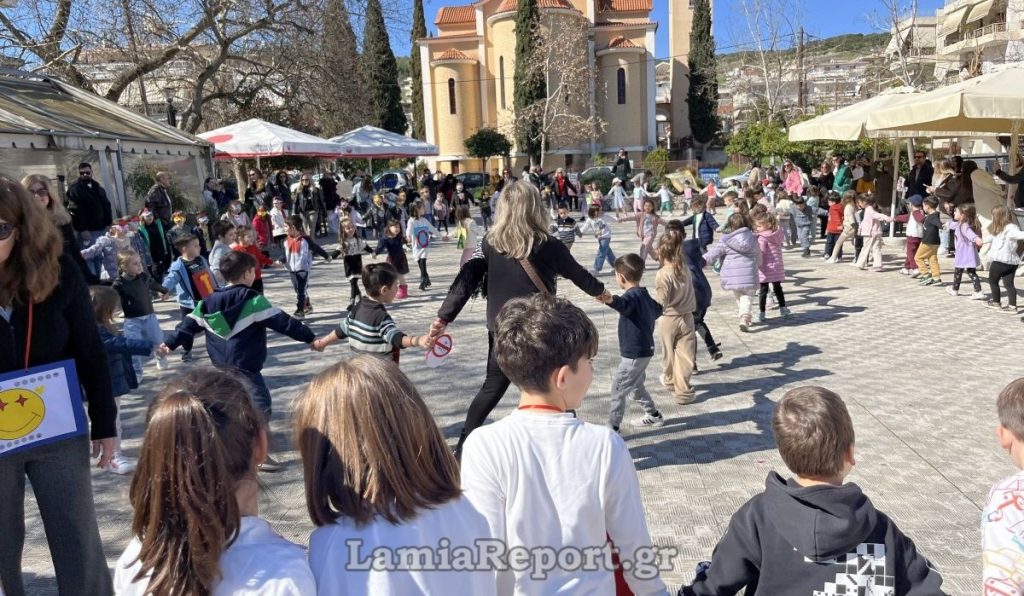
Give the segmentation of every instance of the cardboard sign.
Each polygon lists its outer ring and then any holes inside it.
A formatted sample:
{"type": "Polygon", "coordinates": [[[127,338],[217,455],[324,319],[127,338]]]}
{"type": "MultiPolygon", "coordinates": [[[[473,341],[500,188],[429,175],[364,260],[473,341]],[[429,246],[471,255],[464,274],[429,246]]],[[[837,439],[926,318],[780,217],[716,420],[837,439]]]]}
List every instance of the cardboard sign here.
{"type": "Polygon", "coordinates": [[[0,375],[0,457],[87,432],[88,428],[80,391],[80,387],[73,360],[66,360],[0,375]]]}
{"type": "Polygon", "coordinates": [[[432,347],[426,352],[426,363],[429,368],[436,368],[441,366],[445,363],[453,348],[453,340],[449,334],[443,334],[437,339],[432,347]]]}

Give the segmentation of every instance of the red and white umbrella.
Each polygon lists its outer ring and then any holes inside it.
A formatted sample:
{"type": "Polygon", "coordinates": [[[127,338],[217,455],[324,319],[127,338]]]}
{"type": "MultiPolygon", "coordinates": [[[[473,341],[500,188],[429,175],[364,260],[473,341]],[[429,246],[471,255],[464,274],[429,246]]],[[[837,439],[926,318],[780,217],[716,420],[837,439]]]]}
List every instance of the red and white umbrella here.
{"type": "Polygon", "coordinates": [[[341,145],[319,137],[257,119],[250,119],[197,135],[215,146],[215,157],[247,159],[283,156],[303,156],[333,158],[343,157],[345,153],[341,145]]]}

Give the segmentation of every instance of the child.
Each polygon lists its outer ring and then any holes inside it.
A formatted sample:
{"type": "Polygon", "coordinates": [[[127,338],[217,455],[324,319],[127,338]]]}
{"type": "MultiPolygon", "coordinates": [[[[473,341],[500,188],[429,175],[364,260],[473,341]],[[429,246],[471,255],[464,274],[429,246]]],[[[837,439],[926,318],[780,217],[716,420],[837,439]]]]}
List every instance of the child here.
{"type": "Polygon", "coordinates": [[[172,215],[172,226],[167,233],[168,240],[172,246],[179,237],[187,233],[194,233],[186,224],[187,219],[186,215],[183,211],[177,210],[172,215]]]}
{"type": "MultiPolygon", "coordinates": [[[[672,230],[680,233],[683,239],[683,256],[689,270],[694,289],[696,308],[694,312],[694,329],[702,338],[712,360],[720,360],[723,356],[719,345],[714,339],[704,319],[712,299],[712,292],[711,287],[703,271],[706,264],[700,244],[698,239],[687,239],[685,229],[680,220],[671,220],[666,225],[666,230],[672,230]]],[[[694,371],[698,370],[695,363],[694,371]]]]}
{"type": "Polygon", "coordinates": [[[127,338],[119,332],[113,320],[120,307],[120,298],[117,292],[106,286],[91,286],[90,292],[94,314],[106,353],[112,392],[117,409],[116,426],[116,443],[113,457],[106,469],[118,475],[126,475],[132,473],[136,467],[135,462],[123,455],[121,449],[122,433],[120,397],[139,387],[139,381],[132,364],[132,356],[151,356],[153,352],[152,342],[127,338]]]}
{"type": "Polygon", "coordinates": [[[336,364],[316,375],[294,405],[294,439],[303,462],[307,511],[316,528],[309,539],[309,562],[318,587],[302,595],[339,596],[382,594],[463,594],[496,596],[495,573],[487,567],[442,569],[412,565],[384,569],[373,565],[338,565],[358,550],[357,559],[369,561],[385,549],[399,548],[440,554],[439,538],[450,552],[475,552],[492,537],[486,520],[461,493],[459,467],[417,387],[393,364],[365,354],[336,364]]]}
{"type": "Polygon", "coordinates": [[[230,202],[227,210],[220,219],[230,223],[235,227],[250,226],[251,222],[248,214],[243,211],[241,200],[235,199],[230,202]]]}
{"type": "Polygon", "coordinates": [[[633,215],[625,215],[618,218],[619,222],[634,218],[636,222],[636,235],[641,241],[639,252],[640,257],[645,260],[650,256],[654,258],[652,253],[654,241],[657,235],[659,225],[661,224],[661,218],[655,212],[655,205],[653,199],[647,198],[643,200],[643,211],[638,211],[633,215]]]}
{"type": "MultiPolygon", "coordinates": [[[[465,496],[488,521],[492,537],[503,542],[505,548],[528,551],[541,547],[552,551],[606,549],[610,540],[618,550],[628,587],[636,594],[663,595],[668,593],[655,565],[644,565],[638,557],[652,547],[632,458],[623,440],[609,428],[586,423],[575,416],[593,379],[592,359],[597,349],[598,331],[583,311],[565,299],[537,295],[509,300],[499,315],[494,333],[494,352],[497,362],[521,392],[519,408],[506,417],[474,431],[466,440],[460,477],[465,496]]],[[[534,575],[529,567],[498,571],[500,594],[615,594],[613,570],[606,564],[594,569],[557,567],[542,576],[534,575]]]]}
{"type": "Polygon", "coordinates": [[[448,224],[449,210],[448,204],[443,193],[438,193],[433,204],[433,211],[437,229],[444,228],[445,234],[449,232],[448,224]]]}
{"type": "Polygon", "coordinates": [[[236,242],[230,246],[232,250],[241,252],[251,255],[256,262],[255,279],[251,285],[252,289],[261,294],[264,294],[264,286],[262,278],[262,269],[265,267],[272,267],[275,262],[262,252],[258,246],[253,243],[254,237],[252,229],[244,226],[235,229],[236,242]]]}
{"type": "Polygon", "coordinates": [[[307,292],[309,275],[312,265],[312,254],[315,252],[329,263],[332,259],[325,251],[305,235],[302,218],[297,215],[292,215],[287,218],[286,230],[287,236],[285,243],[285,265],[296,293],[296,310],[293,314],[294,318],[303,319],[305,315],[312,312],[313,308],[307,292]]]}
{"type": "Polygon", "coordinates": [[[266,521],[258,517],[259,487],[256,470],[267,454],[267,424],[253,406],[245,382],[232,374],[207,368],[188,372],[183,377],[171,380],[150,406],[138,467],[129,495],[133,507],[132,540],[114,567],[114,589],[118,595],[167,594],[233,594],[288,595],[315,594],[317,589],[303,549],[279,536],[266,521]]]}
{"type": "Polygon", "coordinates": [[[288,215],[284,205],[284,200],[280,197],[273,198],[273,206],[269,213],[273,241],[276,254],[271,257],[276,258],[284,264],[284,242],[287,236],[287,219],[288,215]]]}
{"type": "Polygon", "coordinates": [[[690,204],[692,211],[692,215],[682,221],[684,227],[693,225],[693,238],[699,240],[702,250],[706,250],[713,241],[714,232],[718,229],[719,225],[715,218],[706,212],[706,202],[698,197],[693,199],[690,204]]]}
{"type": "Polygon", "coordinates": [[[580,228],[580,233],[593,233],[598,240],[598,249],[592,272],[595,275],[599,275],[606,261],[612,268],[617,260],[610,246],[612,232],[610,227],[603,217],[601,205],[592,205],[588,210],[588,218],[580,228]]]}
{"type": "Polygon", "coordinates": [[[400,277],[392,265],[375,263],[367,266],[362,273],[362,280],[368,296],[360,301],[348,312],[347,317],[330,333],[316,340],[312,345],[315,350],[320,351],[345,337],[349,337],[349,344],[353,351],[392,359],[396,364],[399,362],[400,350],[409,347],[427,347],[427,336],[410,336],[400,331],[384,306],[393,302],[399,287],[398,282],[400,277]]]}
{"type": "MultiPolygon", "coordinates": [[[[491,198],[494,193],[483,193],[479,201],[479,205],[483,227],[485,232],[487,232],[491,223],[493,212],[491,198]]],[[[456,218],[458,222],[458,213],[456,213],[456,218]]]]}
{"type": "Polygon", "coordinates": [[[790,249],[797,245],[797,233],[795,224],[791,216],[791,212],[793,204],[789,194],[785,191],[780,190],[778,193],[778,199],[776,203],[775,215],[778,221],[780,229],[782,230],[786,249],[790,249]]]}
{"type": "Polygon", "coordinates": [[[668,187],[668,183],[662,183],[658,192],[660,199],[660,205],[659,214],[668,211],[669,215],[673,215],[672,202],[674,195],[668,187]]]}
{"type": "Polygon", "coordinates": [[[582,233],[578,228],[575,219],[570,216],[567,205],[563,204],[558,207],[558,215],[555,221],[551,226],[551,232],[557,236],[559,239],[570,251],[574,243],[576,237],[582,237],[582,233]]]}
{"type": "Polygon", "coordinates": [[[673,391],[675,402],[681,406],[694,402],[695,392],[690,383],[693,372],[696,349],[693,315],[696,309],[695,291],[683,253],[684,234],[667,229],[658,242],[658,258],[661,264],[656,276],[656,299],[663,308],[663,314],[659,327],[659,335],[664,362],[661,382],[673,391]]]}
{"type": "Polygon", "coordinates": [[[646,369],[654,353],[654,333],[655,323],[662,313],[662,306],[650,296],[647,290],[639,285],[645,269],[645,262],[637,254],[629,254],[615,260],[614,267],[617,285],[625,292],[620,296],[610,296],[604,303],[619,312],[618,336],[621,359],[617,369],[613,374],[611,393],[611,406],[608,426],[619,433],[628,397],[640,403],[645,412],[645,416],[632,420],[631,425],[637,428],[658,427],[664,425],[664,419],[645,387],[646,369]]]}
{"type": "Polygon", "coordinates": [[[781,316],[787,319],[792,313],[786,306],[785,298],[781,283],[785,276],[782,248],[783,242],[783,234],[774,215],[770,213],[765,213],[758,216],[755,220],[755,225],[757,229],[757,241],[761,258],[758,264],[758,275],[760,286],[758,323],[766,323],[766,306],[770,284],[779,307],[781,316]]]}
{"type": "Polygon", "coordinates": [[[156,218],[150,210],[144,209],[140,214],[142,224],[137,231],[143,237],[149,249],[153,263],[151,272],[155,278],[162,278],[169,267],[172,260],[171,245],[167,238],[167,234],[162,221],[156,218]]]}
{"type": "Polygon", "coordinates": [[[923,199],[923,207],[925,215],[921,242],[915,256],[916,267],[921,272],[913,277],[919,279],[920,286],[941,285],[939,262],[937,256],[940,242],[941,228],[940,217],[937,210],[938,202],[935,197],[930,196],[923,199]]]}
{"type": "MultiPolygon", "coordinates": [[[[417,261],[420,274],[420,283],[419,288],[422,292],[432,286],[427,269],[427,264],[432,238],[436,237],[438,233],[434,226],[425,218],[421,216],[420,208],[416,205],[411,205],[408,224],[405,228],[407,242],[412,245],[413,257],[417,261]]],[[[463,206],[458,209],[464,209],[468,212],[469,206],[463,206]]]]}
{"type": "Polygon", "coordinates": [[[623,215],[627,197],[626,191],[623,189],[622,180],[616,177],[612,181],[612,185],[608,195],[610,198],[611,208],[615,213],[617,218],[621,219],[623,215]]]}
{"type": "Polygon", "coordinates": [[[857,484],[843,484],[854,465],[854,428],[846,406],[838,395],[821,387],[805,386],[788,391],[776,406],[772,416],[772,431],[782,459],[796,478],[787,480],[774,471],[769,473],[764,492],[754,496],[734,514],[724,535],[715,548],[709,567],[698,572],[694,583],[681,589],[682,596],[735,595],[742,587],[756,586],[757,594],[866,594],[872,585],[889,594],[943,594],[940,575],[887,515],[878,511],[857,484]]]}
{"type": "Polygon", "coordinates": [[[989,285],[991,295],[985,306],[1011,314],[1017,314],[1016,304],[1015,273],[1021,262],[1021,255],[1024,250],[1024,231],[1020,230],[1014,222],[1012,213],[1004,206],[998,205],[992,209],[992,220],[988,227],[989,236],[983,238],[983,243],[991,245],[986,256],[992,260],[989,270],[989,285]],[[1008,304],[1002,307],[999,283],[1001,279],[1006,289],[1008,304]]]}
{"type": "Polygon", "coordinates": [[[905,258],[903,266],[899,273],[903,275],[912,276],[919,274],[915,261],[916,252],[920,244],[923,231],[924,214],[922,210],[923,198],[919,195],[915,195],[909,198],[910,212],[896,217],[894,222],[906,224],[905,233],[906,237],[905,258]]]}
{"type": "Polygon", "coordinates": [[[1024,502],[1024,472],[1019,471],[1024,467],[1024,379],[1016,379],[1007,385],[999,394],[996,405],[999,421],[996,432],[1000,447],[1008,453],[1011,461],[1018,471],[993,485],[981,518],[982,548],[982,583],[986,594],[1021,594],[1024,589],[1024,547],[1021,543],[1019,533],[1020,524],[1024,521],[1024,512],[1019,504],[1024,502]]]}
{"type": "Polygon", "coordinates": [[[270,217],[264,206],[259,205],[252,220],[252,229],[256,236],[256,243],[260,250],[269,256],[269,247],[271,243],[272,231],[270,217]]]}
{"type": "Polygon", "coordinates": [[[121,227],[117,225],[110,225],[106,234],[100,237],[90,246],[80,251],[82,257],[88,261],[97,258],[102,259],[99,279],[110,284],[118,276],[117,255],[120,250],[128,247],[128,242],[124,239],[121,227]]]}
{"type": "Polygon", "coordinates": [[[344,273],[350,284],[350,300],[346,310],[351,311],[360,298],[359,281],[363,271],[362,257],[364,253],[368,254],[372,251],[366,244],[364,240],[356,234],[356,227],[352,219],[343,216],[339,222],[339,247],[344,266],[344,273]]]}
{"type": "MultiPolygon", "coordinates": [[[[200,254],[199,240],[190,234],[179,237],[175,245],[180,255],[172,264],[161,285],[168,292],[175,291],[180,315],[183,321],[189,316],[200,301],[208,297],[220,286],[210,270],[207,262],[200,254]]],[[[182,362],[192,362],[193,337],[189,336],[181,339],[183,351],[181,358],[182,362]]]]}
{"type": "MultiPolygon", "coordinates": [[[[854,236],[854,196],[840,198],[839,194],[830,191],[827,195],[828,211],[826,227],[825,245],[822,258],[832,263],[841,262],[844,242],[854,236]]],[[[852,195],[852,191],[848,194],[852,195]]]]}
{"type": "MultiPolygon", "coordinates": [[[[111,287],[119,296],[124,318],[123,327],[124,336],[129,339],[148,341],[154,349],[163,343],[163,334],[154,311],[152,298],[154,291],[166,297],[167,291],[144,270],[139,255],[130,249],[125,249],[118,253],[118,267],[120,274],[111,287]]],[[[135,375],[138,379],[142,378],[144,358],[140,355],[132,358],[135,375]]],[[[166,359],[158,355],[157,366],[161,369],[166,368],[166,359]]]]}
{"type": "MultiPolygon", "coordinates": [[[[252,400],[269,424],[272,412],[271,395],[261,372],[267,357],[267,328],[302,343],[312,344],[316,335],[301,322],[272,306],[266,298],[250,287],[255,278],[256,260],[244,252],[232,251],[223,258],[222,269],[229,285],[216,291],[197,305],[193,310],[166,339],[160,350],[164,355],[177,348],[185,338],[191,338],[194,334],[205,331],[208,356],[216,367],[235,370],[250,382],[253,390],[252,400]]],[[[265,471],[277,471],[278,463],[269,456],[261,469],[265,471]]]]}
{"type": "Polygon", "coordinates": [[[860,255],[864,245],[864,237],[861,232],[860,227],[864,219],[865,212],[867,205],[864,200],[864,196],[858,195],[856,199],[856,209],[854,213],[854,257],[852,265],[856,266],[860,258],[860,255]]]}
{"type": "Polygon", "coordinates": [[[811,254],[810,249],[813,243],[814,237],[814,228],[817,218],[820,213],[828,214],[828,211],[808,204],[803,196],[798,195],[794,195],[792,199],[793,205],[791,212],[792,219],[796,227],[799,241],[801,248],[801,258],[810,258],[811,254]]]}
{"type": "Polygon", "coordinates": [[[875,210],[876,200],[874,196],[869,193],[858,198],[864,207],[863,216],[858,228],[859,235],[865,239],[865,244],[862,248],[855,264],[862,270],[867,270],[868,255],[872,257],[873,271],[882,272],[882,231],[881,222],[892,222],[893,218],[875,210]]]}
{"type": "Polygon", "coordinates": [[[470,211],[468,207],[461,207],[456,210],[456,237],[457,239],[456,248],[461,249],[462,253],[460,259],[460,269],[477,249],[480,240],[482,236],[479,231],[479,227],[470,215],[470,211]]]}
{"type": "Polygon", "coordinates": [[[215,241],[210,253],[209,262],[211,270],[220,285],[226,285],[227,281],[220,271],[220,262],[225,255],[230,254],[232,245],[236,239],[235,225],[228,220],[222,219],[214,223],[213,230],[215,241]]]}
{"type": "Polygon", "coordinates": [[[125,231],[128,242],[128,248],[135,251],[140,257],[144,268],[148,271],[153,271],[153,263],[147,242],[143,236],[139,233],[140,221],[138,217],[133,217],[127,220],[123,219],[118,220],[117,224],[121,226],[125,231]]]}
{"type": "Polygon", "coordinates": [[[388,207],[385,205],[383,196],[376,193],[373,197],[372,202],[363,216],[368,228],[374,230],[375,236],[380,241],[384,236],[384,232],[387,226],[388,207]]]}
{"type": "Polygon", "coordinates": [[[394,268],[398,275],[399,284],[395,299],[403,299],[408,297],[408,287],[405,281],[405,277],[409,272],[408,264],[404,249],[405,238],[402,234],[398,221],[391,221],[387,228],[387,235],[379,240],[374,252],[374,256],[387,252],[387,262],[394,268]]]}
{"type": "Polygon", "coordinates": [[[633,192],[633,209],[635,214],[642,214],[645,209],[645,202],[658,196],[657,193],[650,193],[647,189],[647,181],[646,179],[635,184],[633,192]]]}
{"type": "Polygon", "coordinates": [[[200,253],[205,259],[209,260],[209,245],[207,239],[209,235],[209,219],[205,213],[201,212],[197,215],[197,225],[193,227],[191,233],[199,240],[200,246],[200,253]]]}
{"type": "Polygon", "coordinates": [[[721,288],[732,292],[737,302],[740,321],[739,329],[743,332],[747,332],[751,323],[751,304],[754,293],[759,287],[758,265],[761,259],[761,255],[758,243],[751,231],[745,218],[738,213],[731,216],[728,223],[733,231],[723,237],[708,249],[705,258],[720,274],[721,288]]]}

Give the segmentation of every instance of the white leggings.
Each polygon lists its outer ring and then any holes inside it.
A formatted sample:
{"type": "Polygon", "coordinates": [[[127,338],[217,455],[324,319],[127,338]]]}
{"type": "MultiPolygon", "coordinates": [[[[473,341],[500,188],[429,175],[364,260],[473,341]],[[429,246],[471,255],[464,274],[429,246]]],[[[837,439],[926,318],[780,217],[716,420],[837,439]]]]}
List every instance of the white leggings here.
{"type": "Polygon", "coordinates": [[[744,289],[742,290],[733,290],[732,292],[737,302],[738,308],[738,314],[740,317],[747,316],[751,316],[751,312],[753,300],[756,290],[754,289],[744,289]]]}

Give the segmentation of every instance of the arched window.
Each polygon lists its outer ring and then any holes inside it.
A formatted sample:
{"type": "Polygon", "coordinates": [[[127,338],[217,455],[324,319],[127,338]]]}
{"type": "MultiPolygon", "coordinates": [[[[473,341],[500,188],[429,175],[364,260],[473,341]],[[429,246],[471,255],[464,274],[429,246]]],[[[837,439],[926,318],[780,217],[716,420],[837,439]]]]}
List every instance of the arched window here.
{"type": "Polygon", "coordinates": [[[504,59],[503,57],[499,57],[499,87],[500,103],[501,109],[506,109],[505,84],[504,59]]]}
{"type": "Polygon", "coordinates": [[[454,78],[448,78],[448,93],[450,114],[457,114],[456,105],[455,86],[455,82],[454,78]]]}
{"type": "Polygon", "coordinates": [[[624,68],[619,68],[617,71],[617,103],[621,105],[626,104],[626,73],[624,68]]]}

